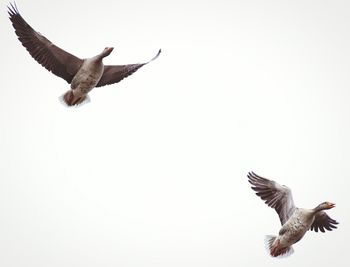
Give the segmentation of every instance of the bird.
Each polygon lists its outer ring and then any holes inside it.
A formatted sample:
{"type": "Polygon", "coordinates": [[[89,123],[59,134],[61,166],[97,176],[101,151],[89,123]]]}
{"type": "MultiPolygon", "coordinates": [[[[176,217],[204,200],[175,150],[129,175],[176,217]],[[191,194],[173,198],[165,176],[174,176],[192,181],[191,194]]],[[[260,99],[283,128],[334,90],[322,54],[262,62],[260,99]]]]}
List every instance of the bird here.
{"type": "Polygon", "coordinates": [[[16,4],[9,3],[8,8],[8,13],[16,34],[19,40],[33,58],[46,69],[66,81],[70,85],[70,89],[59,98],[63,104],[69,107],[74,106],[79,106],[90,101],[88,94],[93,88],[117,83],[135,72],[143,66],[156,59],[162,53],[160,48],[158,52],[152,59],[144,63],[121,65],[104,65],[102,61],[106,57],[110,55],[114,48],[112,47],[105,47],[101,53],[93,57],[82,59],[67,52],[54,44],[41,34],[32,28],[23,18],[19,12],[16,4]]]}
{"type": "Polygon", "coordinates": [[[264,178],[258,175],[253,172],[249,172],[247,176],[249,182],[252,186],[251,188],[255,191],[257,196],[264,200],[267,205],[275,209],[279,217],[282,226],[279,231],[278,236],[268,235],[265,238],[265,244],[267,249],[272,257],[286,257],[290,255],[294,252],[292,245],[301,240],[308,230],[325,232],[325,230],[331,231],[337,227],[338,222],[328,216],[324,210],[328,210],[334,208],[335,204],[327,201],[320,204],[314,208],[310,209],[299,208],[295,206],[290,188],[284,185],[281,185],[275,181],[264,178]]]}

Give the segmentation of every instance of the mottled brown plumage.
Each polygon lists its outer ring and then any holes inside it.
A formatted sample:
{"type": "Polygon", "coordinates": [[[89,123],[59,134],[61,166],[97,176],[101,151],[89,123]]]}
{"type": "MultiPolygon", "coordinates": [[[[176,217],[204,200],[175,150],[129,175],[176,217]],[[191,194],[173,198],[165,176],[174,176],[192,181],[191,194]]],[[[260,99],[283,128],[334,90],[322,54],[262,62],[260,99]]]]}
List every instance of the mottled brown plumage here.
{"type": "Polygon", "coordinates": [[[20,14],[15,4],[8,5],[8,14],[19,40],[35,60],[49,71],[65,80],[71,85],[71,89],[62,96],[61,100],[69,106],[78,105],[85,102],[89,99],[87,94],[95,87],[99,87],[116,83],[136,72],[140,68],[158,57],[161,51],[161,49],[154,58],[145,63],[122,65],[103,65],[102,60],[112,52],[113,48],[106,47],[103,52],[92,58],[82,59],[75,56],[67,52],[55,45],[45,37],[31,27],[23,18],[20,14]]]}

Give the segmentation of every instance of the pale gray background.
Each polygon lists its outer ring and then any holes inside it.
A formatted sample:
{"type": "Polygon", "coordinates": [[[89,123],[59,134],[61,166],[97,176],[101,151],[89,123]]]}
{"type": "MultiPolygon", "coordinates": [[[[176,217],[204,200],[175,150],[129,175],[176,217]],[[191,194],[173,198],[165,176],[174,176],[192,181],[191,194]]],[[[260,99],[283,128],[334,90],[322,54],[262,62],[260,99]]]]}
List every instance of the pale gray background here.
{"type": "Polygon", "coordinates": [[[0,266],[70,267],[83,266],[293,266],[348,266],[349,213],[350,133],[350,15],[350,1],[219,1],[132,1],[71,1],[31,1],[17,0],[17,4],[24,18],[35,28],[64,49],[81,57],[94,56],[106,46],[115,46],[114,52],[104,62],[108,64],[135,63],[150,59],[160,47],[164,50],[159,58],[119,84],[97,89],[90,94],[92,102],[78,109],[68,109],[61,105],[57,98],[69,88],[65,81],[49,73],[32,59],[16,38],[6,12],[7,1],[1,1],[1,11],[0,170],[0,266]],[[328,213],[341,223],[338,230],[324,234],[309,232],[302,241],[294,246],[295,254],[284,260],[271,259],[263,247],[264,234],[276,234],[280,227],[277,215],[253,194],[245,175],[251,170],[292,187],[297,206],[312,207],[327,199],[338,205],[328,213]]]}

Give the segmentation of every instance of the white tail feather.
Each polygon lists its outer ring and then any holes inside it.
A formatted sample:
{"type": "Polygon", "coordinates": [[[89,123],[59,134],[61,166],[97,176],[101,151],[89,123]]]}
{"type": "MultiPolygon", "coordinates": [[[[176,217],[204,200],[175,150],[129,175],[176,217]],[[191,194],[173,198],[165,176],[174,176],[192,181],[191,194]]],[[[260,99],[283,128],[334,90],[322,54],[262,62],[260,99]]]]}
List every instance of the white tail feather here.
{"type": "Polygon", "coordinates": [[[276,236],[268,235],[266,235],[264,241],[265,247],[266,249],[269,253],[270,254],[271,249],[274,242],[276,238],[276,236]]]}
{"type": "Polygon", "coordinates": [[[60,100],[61,104],[68,108],[77,108],[83,105],[91,102],[91,100],[89,96],[90,95],[86,95],[84,100],[81,103],[73,105],[68,105],[65,100],[64,97],[65,94],[63,94],[59,97],[59,102],[60,100]]]}

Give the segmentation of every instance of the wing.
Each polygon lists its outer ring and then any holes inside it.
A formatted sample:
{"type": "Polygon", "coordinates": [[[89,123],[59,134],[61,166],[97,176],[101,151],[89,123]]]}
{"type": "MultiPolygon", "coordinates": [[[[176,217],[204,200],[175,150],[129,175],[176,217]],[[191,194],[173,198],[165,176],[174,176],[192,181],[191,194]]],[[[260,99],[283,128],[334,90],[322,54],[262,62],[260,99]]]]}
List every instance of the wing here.
{"type": "Polygon", "coordinates": [[[22,17],[19,13],[16,5],[11,4],[8,7],[8,11],[9,17],[15,30],[15,32],[22,44],[36,61],[48,70],[70,83],[72,79],[82,64],[83,60],[67,52],[56,46],[38,32],[35,31],[22,17]]]}
{"type": "Polygon", "coordinates": [[[104,72],[100,80],[96,86],[97,87],[108,85],[119,82],[123,79],[129,76],[135,72],[143,66],[154,60],[160,55],[161,51],[162,50],[159,50],[156,56],[149,61],[145,63],[136,64],[122,65],[106,65],[104,68],[104,72]]]}
{"type": "Polygon", "coordinates": [[[338,222],[335,220],[334,220],[327,215],[326,212],[322,211],[316,214],[315,219],[312,225],[311,226],[310,230],[316,231],[317,233],[319,229],[321,232],[325,232],[325,229],[331,231],[334,229],[338,228],[337,227],[338,222]]]}
{"type": "Polygon", "coordinates": [[[253,171],[248,174],[249,183],[252,184],[252,188],[261,199],[264,200],[267,205],[275,209],[279,216],[282,226],[290,218],[294,211],[295,207],[291,191],[287,186],[281,185],[274,181],[258,176],[253,171]]]}

